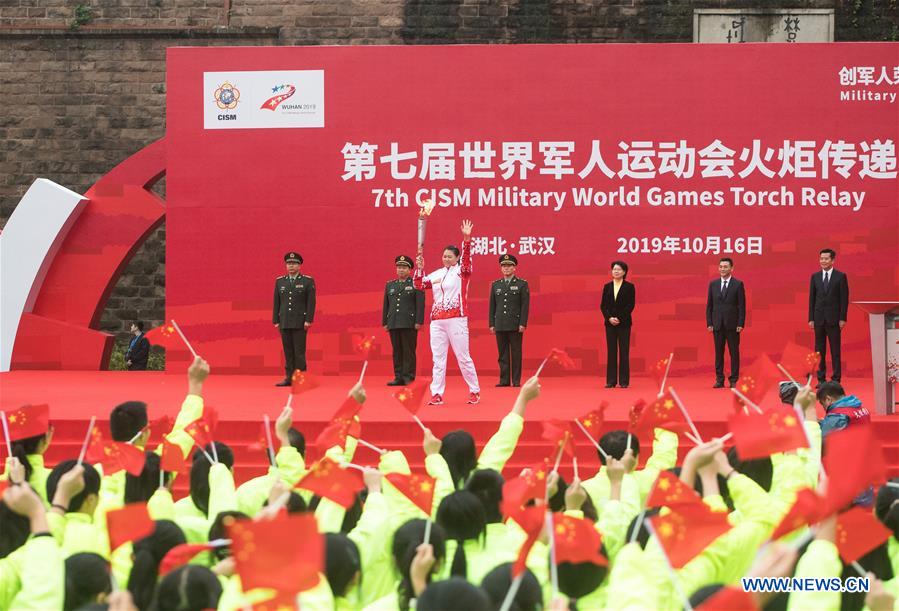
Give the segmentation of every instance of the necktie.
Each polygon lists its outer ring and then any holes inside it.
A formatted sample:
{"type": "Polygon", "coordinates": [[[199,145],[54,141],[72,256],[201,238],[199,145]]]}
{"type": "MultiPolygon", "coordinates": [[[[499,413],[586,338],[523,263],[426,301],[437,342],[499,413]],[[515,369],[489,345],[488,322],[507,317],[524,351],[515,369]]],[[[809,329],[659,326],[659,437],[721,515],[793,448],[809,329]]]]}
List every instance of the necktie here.
{"type": "Polygon", "coordinates": [[[829,279],[830,273],[829,271],[824,273],[824,286],[825,290],[829,290],[829,279]]]}
{"type": "Polygon", "coordinates": [[[723,296],[725,293],[727,289],[727,287],[728,281],[726,280],[722,282],[721,295],[723,296]]]}

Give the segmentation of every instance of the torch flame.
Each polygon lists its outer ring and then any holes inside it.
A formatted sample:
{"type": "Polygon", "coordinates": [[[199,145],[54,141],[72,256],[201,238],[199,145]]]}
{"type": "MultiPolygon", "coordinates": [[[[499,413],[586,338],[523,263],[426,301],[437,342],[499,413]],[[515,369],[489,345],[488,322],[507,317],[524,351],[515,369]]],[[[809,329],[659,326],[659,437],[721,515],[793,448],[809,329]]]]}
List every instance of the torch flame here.
{"type": "Polygon", "coordinates": [[[422,217],[426,217],[430,215],[433,210],[436,206],[436,204],[432,199],[428,199],[420,204],[421,208],[418,214],[422,217]]]}

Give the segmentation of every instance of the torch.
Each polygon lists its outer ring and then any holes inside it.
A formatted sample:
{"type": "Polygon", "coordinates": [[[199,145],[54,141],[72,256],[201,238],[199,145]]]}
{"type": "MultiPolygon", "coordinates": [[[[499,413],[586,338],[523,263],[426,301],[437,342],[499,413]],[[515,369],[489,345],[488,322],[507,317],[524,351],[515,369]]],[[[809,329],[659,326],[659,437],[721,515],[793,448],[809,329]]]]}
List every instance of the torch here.
{"type": "Polygon", "coordinates": [[[418,232],[417,236],[418,250],[418,255],[422,254],[425,239],[427,219],[435,207],[436,205],[434,201],[429,199],[422,202],[418,216],[418,222],[417,226],[418,232]]]}

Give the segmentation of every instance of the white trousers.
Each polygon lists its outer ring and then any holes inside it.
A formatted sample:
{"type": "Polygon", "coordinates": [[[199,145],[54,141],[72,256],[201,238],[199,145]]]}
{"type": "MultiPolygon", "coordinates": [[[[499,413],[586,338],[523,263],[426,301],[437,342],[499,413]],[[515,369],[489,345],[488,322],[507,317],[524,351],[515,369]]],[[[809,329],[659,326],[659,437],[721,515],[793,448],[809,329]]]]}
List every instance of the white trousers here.
{"type": "Polygon", "coordinates": [[[430,324],[430,344],[433,357],[433,368],[430,389],[432,394],[443,394],[446,386],[446,366],[448,350],[451,346],[454,353],[463,377],[469,388],[470,392],[476,393],[480,390],[475,366],[469,352],[469,334],[467,317],[456,317],[447,319],[432,320],[430,324]]]}

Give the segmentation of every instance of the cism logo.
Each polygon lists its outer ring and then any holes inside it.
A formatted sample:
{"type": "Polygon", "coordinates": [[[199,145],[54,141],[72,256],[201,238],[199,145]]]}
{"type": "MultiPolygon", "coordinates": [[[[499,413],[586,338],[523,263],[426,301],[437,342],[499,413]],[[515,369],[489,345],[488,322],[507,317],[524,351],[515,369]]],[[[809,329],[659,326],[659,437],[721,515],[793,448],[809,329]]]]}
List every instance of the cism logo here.
{"type": "MultiPolygon", "coordinates": [[[[231,110],[236,108],[239,102],[240,96],[240,91],[229,82],[227,81],[215,90],[214,95],[217,107],[221,110],[231,110]]],[[[217,119],[221,121],[237,119],[237,114],[218,114],[217,119]]]]}

